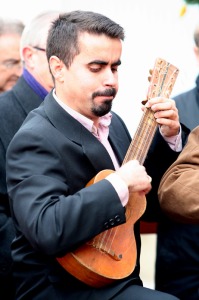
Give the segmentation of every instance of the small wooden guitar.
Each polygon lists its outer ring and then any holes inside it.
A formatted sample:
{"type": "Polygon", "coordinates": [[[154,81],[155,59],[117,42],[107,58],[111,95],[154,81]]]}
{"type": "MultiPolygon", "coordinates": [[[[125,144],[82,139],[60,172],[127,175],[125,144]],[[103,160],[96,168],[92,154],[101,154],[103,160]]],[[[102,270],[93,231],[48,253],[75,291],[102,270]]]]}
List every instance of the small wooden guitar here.
{"type": "MultiPolygon", "coordinates": [[[[105,286],[119,279],[125,278],[133,272],[136,264],[137,254],[136,243],[134,233],[134,225],[144,212],[146,208],[146,198],[137,193],[131,193],[126,208],[126,223],[107,230],[101,233],[74,251],[69,253],[62,257],[57,259],[64,269],[84,283],[93,287],[100,287],[105,286]]],[[[158,125],[155,120],[153,112],[149,109],[145,109],[137,130],[126,154],[123,163],[133,159],[137,160],[143,164],[152,141],[158,125]]],[[[179,71],[175,66],[160,58],[157,58],[151,77],[147,96],[147,100],[154,97],[161,96],[169,98],[179,71]]],[[[87,185],[88,186],[96,182],[105,178],[106,176],[115,171],[109,170],[104,170],[97,174],[87,185]]]]}

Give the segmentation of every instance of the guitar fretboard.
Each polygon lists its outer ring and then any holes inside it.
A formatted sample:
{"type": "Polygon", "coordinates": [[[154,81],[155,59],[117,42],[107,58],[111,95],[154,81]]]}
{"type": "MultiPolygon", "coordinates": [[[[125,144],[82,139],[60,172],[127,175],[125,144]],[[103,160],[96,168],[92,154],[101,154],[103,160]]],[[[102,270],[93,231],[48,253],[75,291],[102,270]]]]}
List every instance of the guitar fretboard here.
{"type": "MultiPolygon", "coordinates": [[[[158,125],[155,119],[153,111],[150,109],[145,108],[143,115],[136,131],[133,139],[130,145],[123,162],[124,163],[132,159],[136,159],[142,164],[143,164],[156,131],[158,125]]],[[[161,58],[157,58],[155,64],[152,74],[148,90],[147,99],[148,100],[152,98],[161,96],[164,97],[169,98],[179,72],[178,68],[161,58]]]]}

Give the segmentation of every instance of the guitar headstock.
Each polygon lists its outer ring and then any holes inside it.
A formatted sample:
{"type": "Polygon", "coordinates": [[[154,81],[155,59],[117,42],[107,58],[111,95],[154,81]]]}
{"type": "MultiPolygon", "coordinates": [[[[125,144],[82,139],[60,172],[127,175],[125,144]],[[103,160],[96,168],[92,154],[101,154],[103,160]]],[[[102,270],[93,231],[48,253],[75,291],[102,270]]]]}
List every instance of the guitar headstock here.
{"type": "MultiPolygon", "coordinates": [[[[135,133],[126,155],[123,162],[124,163],[132,159],[136,159],[142,164],[144,163],[146,156],[158,126],[154,116],[154,112],[150,109],[145,109],[137,129],[135,133]]],[[[144,104],[150,99],[154,97],[161,97],[169,98],[179,72],[178,68],[161,58],[156,58],[154,69],[151,71],[150,84],[148,90],[147,100],[141,102],[144,104]]]]}
{"type": "Polygon", "coordinates": [[[153,70],[150,70],[150,74],[149,78],[150,84],[148,90],[147,96],[147,100],[141,102],[144,104],[150,99],[156,97],[162,96],[163,97],[169,98],[173,89],[176,79],[179,73],[179,69],[165,60],[161,58],[157,58],[155,62],[155,64],[153,70]]]}

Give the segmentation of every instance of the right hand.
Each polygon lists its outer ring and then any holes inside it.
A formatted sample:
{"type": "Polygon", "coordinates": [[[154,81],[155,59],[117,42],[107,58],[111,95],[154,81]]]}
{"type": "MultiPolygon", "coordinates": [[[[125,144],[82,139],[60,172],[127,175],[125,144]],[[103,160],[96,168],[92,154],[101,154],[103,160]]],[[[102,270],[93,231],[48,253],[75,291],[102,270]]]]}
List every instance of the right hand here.
{"type": "Polygon", "coordinates": [[[144,166],[140,165],[140,163],[136,160],[131,160],[123,165],[116,171],[117,175],[119,175],[127,185],[130,193],[137,192],[141,192],[145,194],[147,194],[151,189],[151,177],[147,175],[147,173],[144,166]]]}

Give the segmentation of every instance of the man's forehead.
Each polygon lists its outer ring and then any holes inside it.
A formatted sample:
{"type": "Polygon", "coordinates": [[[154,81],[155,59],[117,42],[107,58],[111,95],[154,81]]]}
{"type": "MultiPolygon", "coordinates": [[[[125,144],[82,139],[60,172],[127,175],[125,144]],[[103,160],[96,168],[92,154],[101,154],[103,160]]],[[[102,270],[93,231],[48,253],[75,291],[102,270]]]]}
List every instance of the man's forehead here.
{"type": "Polygon", "coordinates": [[[88,47],[89,46],[98,47],[102,47],[107,44],[111,43],[115,44],[116,43],[121,43],[120,39],[116,38],[112,38],[103,33],[101,34],[90,33],[86,32],[81,32],[83,33],[79,33],[78,38],[79,47],[80,46],[84,46],[88,47]],[[104,43],[101,42],[103,41],[104,43]]]}
{"type": "Polygon", "coordinates": [[[114,39],[109,37],[104,34],[99,34],[101,35],[94,34],[84,33],[79,36],[79,41],[78,45],[79,49],[79,55],[90,57],[91,60],[99,60],[107,62],[112,61],[117,61],[120,59],[122,48],[122,44],[120,40],[118,39],[114,39]]]}

